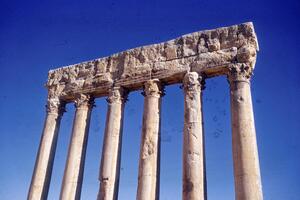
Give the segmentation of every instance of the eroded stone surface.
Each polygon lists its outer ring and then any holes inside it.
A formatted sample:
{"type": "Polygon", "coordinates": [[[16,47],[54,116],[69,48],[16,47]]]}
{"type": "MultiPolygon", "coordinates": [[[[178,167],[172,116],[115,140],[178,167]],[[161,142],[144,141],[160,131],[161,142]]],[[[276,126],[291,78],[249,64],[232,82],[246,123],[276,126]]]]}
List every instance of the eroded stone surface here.
{"type": "Polygon", "coordinates": [[[201,88],[203,88],[203,84],[202,77],[195,72],[190,72],[185,75],[183,82],[184,94],[184,124],[183,147],[183,177],[182,200],[206,200],[205,193],[205,177],[204,154],[203,129],[202,108],[201,102],[202,102],[201,88]]]}
{"type": "Polygon", "coordinates": [[[60,101],[56,98],[51,98],[53,99],[48,99],[46,107],[47,114],[46,117],[43,130],[39,148],[34,170],[30,187],[27,198],[28,200],[32,200],[47,199],[50,183],[51,178],[56,147],[61,118],[63,113],[65,109],[65,104],[60,101]]]}
{"type": "Polygon", "coordinates": [[[76,110],[74,118],[71,138],[69,146],[68,155],[64,173],[63,181],[59,200],[72,199],[80,199],[81,191],[82,184],[83,180],[84,164],[87,146],[88,137],[90,120],[92,108],[94,104],[94,99],[89,95],[84,95],[82,94],[77,96],[75,103],[76,110]]]}
{"type": "Polygon", "coordinates": [[[224,73],[229,64],[236,63],[245,63],[252,68],[254,67],[258,45],[253,25],[251,22],[242,24],[210,30],[202,31],[184,35],[178,38],[162,43],[135,48],[106,57],[93,60],[49,71],[47,85],[50,97],[58,97],[65,100],[73,101],[77,93],[87,93],[96,96],[108,95],[108,90],[113,85],[120,86],[131,89],[140,89],[145,81],[152,79],[159,79],[166,84],[181,82],[184,75],[187,71],[193,71],[205,73],[209,76],[215,76],[224,73]]]}
{"type": "Polygon", "coordinates": [[[47,115],[41,143],[28,198],[33,199],[47,198],[59,124],[66,102],[75,101],[76,110],[68,156],[65,170],[60,199],[79,199],[83,176],[85,155],[88,135],[88,130],[94,98],[107,95],[108,111],[100,177],[101,184],[98,199],[117,199],[117,192],[120,168],[120,155],[122,124],[124,105],[128,91],[143,88],[144,104],[143,124],[140,154],[138,184],[137,199],[142,200],[159,199],[160,143],[160,116],[161,98],[164,94],[163,86],[174,83],[183,82],[185,105],[183,153],[183,199],[198,200],[206,199],[205,165],[201,92],[203,88],[204,78],[220,75],[227,75],[230,87],[232,117],[233,147],[233,152],[236,198],[247,200],[262,199],[262,192],[253,113],[250,88],[250,80],[254,66],[258,49],[256,37],[252,23],[246,23],[238,25],[188,34],[166,42],[132,49],[103,58],[65,67],[50,71],[47,84],[48,91],[47,115]]]}
{"type": "Polygon", "coordinates": [[[144,88],[144,111],[143,115],[142,136],[140,148],[138,182],[137,196],[136,199],[139,200],[150,200],[159,199],[159,193],[160,161],[160,129],[161,101],[161,97],[164,93],[163,90],[163,86],[159,80],[155,79],[146,82],[144,88]]]}
{"type": "Polygon", "coordinates": [[[228,73],[228,80],[230,84],[231,117],[232,127],[232,150],[234,165],[235,195],[235,199],[252,200],[262,200],[263,198],[258,152],[256,135],[254,119],[252,102],[250,84],[250,79],[252,74],[252,70],[250,67],[243,64],[239,64],[231,66],[231,67],[228,73]]]}
{"type": "Polygon", "coordinates": [[[124,104],[127,98],[127,91],[122,88],[115,87],[110,90],[109,95],[107,99],[108,105],[106,124],[102,155],[100,173],[99,177],[100,185],[97,200],[118,200],[118,191],[120,171],[121,154],[122,138],[122,126],[124,111],[124,104]]]}

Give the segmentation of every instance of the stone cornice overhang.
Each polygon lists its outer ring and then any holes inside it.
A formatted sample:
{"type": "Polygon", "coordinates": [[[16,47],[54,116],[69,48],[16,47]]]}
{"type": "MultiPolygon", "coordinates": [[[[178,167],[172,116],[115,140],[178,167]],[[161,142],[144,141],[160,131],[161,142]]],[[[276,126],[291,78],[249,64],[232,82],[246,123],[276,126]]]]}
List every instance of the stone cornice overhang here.
{"type": "Polygon", "coordinates": [[[184,75],[188,71],[195,71],[208,77],[221,75],[225,75],[232,64],[243,64],[253,69],[255,64],[258,47],[257,39],[252,22],[242,24],[197,32],[184,35],[175,39],[162,43],[144,46],[128,50],[106,57],[64,67],[49,71],[46,86],[48,89],[48,98],[57,98],[67,102],[74,101],[76,94],[90,94],[96,97],[106,96],[112,86],[118,86],[133,90],[141,89],[146,81],[152,79],[158,79],[167,85],[177,83],[181,83],[184,75]]]}

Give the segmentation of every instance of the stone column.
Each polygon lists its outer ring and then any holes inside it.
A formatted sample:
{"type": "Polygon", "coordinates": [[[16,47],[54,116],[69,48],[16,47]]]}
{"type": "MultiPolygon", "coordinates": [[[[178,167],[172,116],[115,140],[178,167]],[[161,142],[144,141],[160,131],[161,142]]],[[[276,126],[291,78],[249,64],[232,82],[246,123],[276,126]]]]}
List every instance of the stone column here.
{"type": "Polygon", "coordinates": [[[91,112],[94,103],[93,99],[88,95],[80,94],[75,101],[76,112],[74,119],[71,140],[69,145],[69,149],[63,180],[61,192],[60,197],[61,200],[78,200],[80,199],[84,168],[86,150],[87,146],[89,127],[91,112]]]}
{"type": "Polygon", "coordinates": [[[98,194],[98,200],[118,200],[118,188],[119,184],[120,164],[121,156],[122,136],[123,120],[124,108],[124,104],[127,98],[127,92],[122,88],[116,87],[111,90],[107,99],[108,104],[108,108],[106,120],[106,126],[103,145],[101,164],[99,179],[100,183],[100,188],[98,194]]]}
{"type": "Polygon", "coordinates": [[[137,200],[155,200],[159,199],[159,188],[160,166],[160,130],[161,98],[163,94],[163,88],[159,80],[155,79],[146,82],[144,86],[144,108],[143,119],[142,136],[140,148],[139,173],[138,177],[138,181],[137,200]]]}
{"type": "Polygon", "coordinates": [[[250,78],[252,74],[252,69],[248,66],[244,64],[236,64],[229,67],[228,79],[230,84],[231,111],[232,131],[232,142],[234,166],[235,190],[235,195],[237,200],[263,200],[259,163],[258,152],[257,146],[253,112],[250,85],[250,78]]]}
{"type": "Polygon", "coordinates": [[[206,191],[205,190],[205,177],[204,154],[203,128],[202,109],[202,99],[201,90],[204,88],[200,85],[205,81],[202,81],[202,76],[198,77],[198,74],[195,72],[190,72],[185,75],[183,82],[184,94],[184,125],[183,148],[183,193],[182,200],[204,200],[206,191]]]}
{"type": "Polygon", "coordinates": [[[33,174],[29,191],[27,199],[30,200],[36,200],[47,199],[48,192],[51,178],[52,171],[56,148],[59,128],[62,115],[64,111],[64,106],[65,104],[61,102],[58,98],[49,98],[46,108],[47,108],[47,113],[44,126],[39,148],[37,156],[33,174]]]}

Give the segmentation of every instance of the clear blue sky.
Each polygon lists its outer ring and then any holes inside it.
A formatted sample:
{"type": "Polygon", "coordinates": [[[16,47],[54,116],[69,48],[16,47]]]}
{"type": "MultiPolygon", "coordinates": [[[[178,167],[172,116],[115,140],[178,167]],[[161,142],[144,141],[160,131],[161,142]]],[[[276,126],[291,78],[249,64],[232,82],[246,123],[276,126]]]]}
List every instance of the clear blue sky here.
{"type": "MultiPolygon", "coordinates": [[[[105,56],[133,47],[160,42],[191,32],[236,24],[253,20],[258,37],[260,49],[252,82],[252,94],[253,98],[264,195],[266,200],[299,200],[300,172],[300,77],[300,5],[299,1],[265,1],[261,0],[231,1],[186,0],[182,1],[147,0],[143,1],[131,0],[98,1],[94,0],[82,1],[61,1],[55,0],[25,1],[1,0],[0,5],[0,161],[0,200],[17,200],[26,199],[44,120],[47,91],[43,86],[46,81],[48,70],[58,67],[105,56]]],[[[207,87],[204,93],[204,108],[207,161],[208,194],[209,200],[234,200],[233,173],[231,151],[231,135],[228,85],[224,77],[207,80],[207,87]]],[[[181,165],[183,114],[183,95],[179,85],[167,87],[162,108],[161,200],[181,199],[181,165]]],[[[127,200],[135,199],[143,102],[143,98],[139,91],[130,94],[125,113],[122,155],[122,166],[119,199],[127,200]]],[[[88,145],[82,196],[84,200],[95,199],[98,188],[98,176],[106,110],[106,103],[104,99],[97,99],[97,106],[93,111],[88,145]]],[[[74,112],[74,106],[70,104],[66,107],[68,111],[63,117],[49,194],[49,200],[58,199],[64,168],[74,112]]]]}

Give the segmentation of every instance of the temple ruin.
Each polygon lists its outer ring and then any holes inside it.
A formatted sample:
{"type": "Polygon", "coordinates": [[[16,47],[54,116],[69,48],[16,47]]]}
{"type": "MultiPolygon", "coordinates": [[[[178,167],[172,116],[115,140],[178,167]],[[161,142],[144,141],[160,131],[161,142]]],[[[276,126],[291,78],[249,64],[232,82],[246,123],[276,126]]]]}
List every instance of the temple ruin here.
{"type": "Polygon", "coordinates": [[[250,88],[250,81],[255,64],[258,47],[257,39],[252,22],[237,25],[192,33],[166,42],[135,48],[106,57],[59,68],[49,71],[47,84],[48,94],[46,117],[28,196],[28,200],[36,200],[47,199],[48,194],[61,119],[67,103],[75,103],[76,110],[65,170],[60,195],[60,200],[76,200],[80,199],[91,112],[93,107],[95,98],[107,97],[108,107],[99,178],[100,183],[98,196],[98,200],[117,200],[120,172],[120,162],[124,108],[128,93],[137,90],[143,90],[144,102],[144,108],[139,161],[138,183],[136,200],[159,200],[160,138],[160,116],[161,102],[164,95],[164,87],[173,84],[182,83],[184,95],[184,111],[182,187],[182,200],[202,200],[207,199],[206,191],[203,118],[202,107],[202,92],[206,79],[223,75],[227,76],[230,90],[232,133],[232,151],[234,164],[235,195],[237,200],[263,200],[256,136],[250,88]]]}

